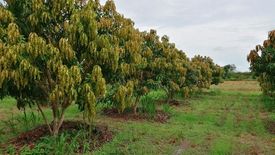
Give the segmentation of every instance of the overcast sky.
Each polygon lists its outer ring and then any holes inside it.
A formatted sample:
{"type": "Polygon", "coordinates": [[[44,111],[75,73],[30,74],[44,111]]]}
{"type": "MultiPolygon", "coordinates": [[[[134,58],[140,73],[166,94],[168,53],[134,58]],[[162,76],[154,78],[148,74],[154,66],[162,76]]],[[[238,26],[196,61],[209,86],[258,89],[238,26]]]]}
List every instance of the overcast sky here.
{"type": "MultiPolygon", "coordinates": [[[[119,12],[130,18],[136,23],[136,27],[142,30],[156,29],[159,33],[161,35],[167,34],[172,42],[176,43],[177,47],[185,52],[189,56],[191,57],[197,54],[209,56],[213,58],[215,62],[221,65],[234,64],[237,66],[237,70],[242,71],[248,71],[249,65],[246,60],[246,57],[250,50],[254,48],[257,44],[261,44],[267,37],[269,31],[275,28],[275,0],[115,0],[116,5],[119,12]]],[[[105,0],[100,1],[104,4],[105,0]]]]}
{"type": "MultiPolygon", "coordinates": [[[[267,37],[268,31],[275,29],[275,0],[115,0],[116,5],[119,12],[130,18],[136,23],[136,27],[143,31],[144,30],[156,29],[160,35],[168,35],[171,41],[176,43],[177,47],[182,50],[190,57],[198,54],[212,57],[216,63],[221,65],[234,64],[237,66],[237,70],[242,71],[248,71],[249,65],[246,60],[246,57],[250,50],[254,48],[257,44],[261,44],[267,37]]],[[[102,4],[107,0],[101,0],[102,4]]]]}

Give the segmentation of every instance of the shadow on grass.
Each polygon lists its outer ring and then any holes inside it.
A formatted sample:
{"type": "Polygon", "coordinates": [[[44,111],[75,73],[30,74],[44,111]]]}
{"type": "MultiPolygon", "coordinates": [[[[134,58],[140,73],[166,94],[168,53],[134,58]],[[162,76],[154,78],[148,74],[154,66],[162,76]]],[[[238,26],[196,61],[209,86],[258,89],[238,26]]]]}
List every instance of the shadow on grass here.
{"type": "Polygon", "coordinates": [[[266,96],[262,96],[262,102],[264,103],[264,107],[270,112],[275,112],[275,98],[270,97],[266,96]]]}

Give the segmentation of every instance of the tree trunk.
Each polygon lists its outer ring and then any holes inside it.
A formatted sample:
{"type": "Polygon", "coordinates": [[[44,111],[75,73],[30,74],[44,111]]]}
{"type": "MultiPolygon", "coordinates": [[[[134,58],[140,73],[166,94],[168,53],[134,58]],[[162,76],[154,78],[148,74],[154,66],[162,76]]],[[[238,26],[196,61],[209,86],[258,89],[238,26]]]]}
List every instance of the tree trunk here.
{"type": "Polygon", "coordinates": [[[47,118],[44,113],[40,105],[37,103],[37,105],[38,109],[42,116],[51,134],[52,133],[53,133],[52,129],[47,119],[47,118]]]}
{"type": "Polygon", "coordinates": [[[65,110],[67,109],[62,109],[62,112],[60,116],[56,115],[58,116],[55,118],[54,117],[52,131],[53,131],[52,134],[53,136],[57,136],[59,133],[59,131],[64,121],[65,110]]]}
{"type": "Polygon", "coordinates": [[[52,134],[55,138],[57,136],[59,131],[57,127],[58,125],[57,126],[58,122],[58,118],[54,118],[53,121],[52,126],[52,130],[53,130],[52,134]]]}
{"type": "Polygon", "coordinates": [[[174,94],[172,92],[168,92],[167,97],[167,104],[171,104],[170,103],[174,97],[174,94]]]}
{"type": "MultiPolygon", "coordinates": [[[[59,130],[63,123],[64,119],[64,115],[65,111],[68,106],[64,107],[62,107],[61,111],[62,111],[60,116],[60,110],[57,104],[58,103],[53,102],[52,104],[51,102],[51,107],[53,116],[52,129],[49,125],[49,129],[51,133],[53,136],[57,136],[59,132],[59,130]]],[[[47,69],[46,75],[48,80],[49,85],[47,86],[49,86],[49,90],[53,90],[55,84],[51,76],[51,73],[49,69],[47,69]]]]}
{"type": "Polygon", "coordinates": [[[137,115],[137,110],[140,99],[140,96],[136,97],[136,98],[133,108],[134,115],[137,115]]]}
{"type": "Polygon", "coordinates": [[[52,127],[52,133],[50,133],[54,136],[56,136],[58,134],[58,130],[57,128],[58,124],[57,126],[58,122],[58,118],[59,118],[58,114],[58,110],[59,110],[57,105],[55,104],[57,103],[52,103],[52,107],[51,105],[52,109],[53,118],[52,127]]]}

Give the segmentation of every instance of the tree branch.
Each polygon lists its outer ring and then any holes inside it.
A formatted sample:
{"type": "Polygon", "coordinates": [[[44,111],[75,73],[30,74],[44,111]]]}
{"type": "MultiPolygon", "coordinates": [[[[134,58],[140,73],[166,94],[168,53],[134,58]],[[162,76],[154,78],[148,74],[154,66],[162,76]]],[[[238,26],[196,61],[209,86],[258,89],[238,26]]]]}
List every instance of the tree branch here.
{"type": "Polygon", "coordinates": [[[59,130],[61,127],[63,123],[64,119],[65,112],[66,108],[62,109],[62,112],[60,117],[59,120],[57,128],[59,130]]]}
{"type": "Polygon", "coordinates": [[[48,121],[40,105],[40,104],[37,103],[38,110],[39,110],[44,120],[47,125],[50,132],[51,133],[53,133],[53,131],[49,123],[48,122],[48,121]]]}

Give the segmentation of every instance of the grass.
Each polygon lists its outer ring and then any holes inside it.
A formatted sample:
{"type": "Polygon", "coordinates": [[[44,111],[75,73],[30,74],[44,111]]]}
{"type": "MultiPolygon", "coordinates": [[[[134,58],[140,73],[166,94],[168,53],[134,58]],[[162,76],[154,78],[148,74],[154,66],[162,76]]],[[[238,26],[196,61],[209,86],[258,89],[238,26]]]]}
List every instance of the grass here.
{"type": "MultiPolygon", "coordinates": [[[[263,99],[256,81],[236,81],[234,82],[226,82],[219,86],[214,86],[209,90],[200,95],[197,95],[188,101],[188,105],[176,107],[168,107],[165,105],[161,108],[173,114],[168,123],[163,124],[145,121],[126,121],[119,119],[115,119],[99,115],[97,119],[97,123],[108,125],[112,129],[115,134],[114,139],[93,153],[97,155],[118,154],[132,154],[136,155],[147,154],[180,154],[187,155],[192,154],[197,155],[204,154],[215,155],[248,154],[274,154],[275,150],[275,135],[271,135],[264,127],[264,120],[269,119],[275,119],[275,114],[269,110],[269,112],[264,107],[266,100],[263,99]]],[[[23,123],[15,126],[16,133],[5,132],[0,135],[0,142],[4,142],[24,130],[23,123]]],[[[14,100],[9,98],[0,102],[0,110],[14,110],[14,100]]],[[[80,115],[75,105],[68,110],[67,115],[70,119],[79,119],[80,115]]],[[[160,91],[149,94],[158,99],[163,99],[164,92],[160,91]]],[[[1,120],[10,120],[11,116],[9,113],[2,116],[1,120]]],[[[6,129],[5,124],[1,123],[0,128],[6,129]]],[[[38,115],[36,123],[41,123],[38,115]]],[[[19,118],[23,116],[22,114],[17,114],[19,118]]]]}

